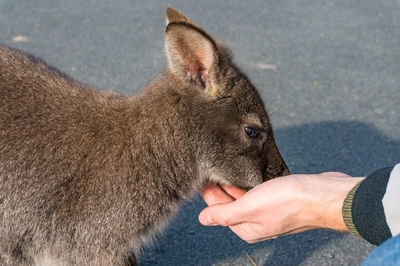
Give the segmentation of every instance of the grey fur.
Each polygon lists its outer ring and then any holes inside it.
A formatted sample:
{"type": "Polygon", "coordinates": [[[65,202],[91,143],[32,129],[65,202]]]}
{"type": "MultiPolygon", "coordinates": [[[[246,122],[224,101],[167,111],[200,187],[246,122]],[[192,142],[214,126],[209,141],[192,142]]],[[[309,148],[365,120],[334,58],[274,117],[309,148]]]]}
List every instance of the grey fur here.
{"type": "Polygon", "coordinates": [[[170,217],[176,212],[181,201],[187,199],[208,182],[229,183],[244,188],[249,188],[276,176],[288,173],[287,168],[276,147],[268,117],[258,93],[247,79],[232,63],[228,50],[217,44],[200,28],[170,7],[167,11],[166,50],[168,57],[168,68],[138,95],[129,97],[96,89],[79,83],[34,57],[5,46],[0,46],[0,263],[7,265],[116,265],[135,264],[141,245],[152,237],[155,232],[162,229],[170,217]],[[245,126],[256,126],[260,136],[252,139],[244,131],[245,126]]]}

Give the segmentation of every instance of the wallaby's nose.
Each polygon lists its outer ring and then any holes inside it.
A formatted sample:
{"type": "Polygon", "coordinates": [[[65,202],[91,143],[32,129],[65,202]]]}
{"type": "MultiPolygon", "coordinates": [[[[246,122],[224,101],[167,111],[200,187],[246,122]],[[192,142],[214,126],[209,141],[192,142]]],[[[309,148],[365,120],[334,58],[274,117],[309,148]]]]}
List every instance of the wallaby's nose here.
{"type": "Polygon", "coordinates": [[[278,176],[283,176],[290,175],[290,171],[286,163],[283,159],[282,157],[282,160],[281,171],[278,176]]]}
{"type": "Polygon", "coordinates": [[[283,170],[281,176],[283,176],[290,175],[290,171],[286,165],[286,169],[283,170]]]}
{"type": "Polygon", "coordinates": [[[285,176],[290,174],[290,171],[286,164],[283,160],[282,158],[282,163],[280,167],[278,168],[273,172],[272,173],[273,176],[271,178],[279,177],[281,176],[285,176]]]}
{"type": "Polygon", "coordinates": [[[263,181],[265,181],[278,177],[283,176],[290,175],[290,171],[282,157],[277,165],[273,166],[269,166],[263,177],[263,181]]]}
{"type": "Polygon", "coordinates": [[[283,176],[290,175],[290,171],[285,161],[282,157],[281,155],[282,162],[281,167],[281,172],[279,176],[283,176]]]}
{"type": "Polygon", "coordinates": [[[285,161],[281,155],[279,150],[273,138],[273,136],[270,136],[271,141],[270,139],[269,145],[264,148],[266,148],[266,152],[264,154],[264,161],[267,162],[267,167],[263,177],[264,181],[281,176],[287,175],[291,174],[290,173],[289,169],[285,161]]]}

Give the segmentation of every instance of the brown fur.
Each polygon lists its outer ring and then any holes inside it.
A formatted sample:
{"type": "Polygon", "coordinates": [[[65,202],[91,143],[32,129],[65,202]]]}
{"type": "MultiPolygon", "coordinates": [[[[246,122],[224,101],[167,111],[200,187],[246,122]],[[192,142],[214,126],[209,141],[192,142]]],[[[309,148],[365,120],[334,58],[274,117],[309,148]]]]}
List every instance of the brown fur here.
{"type": "Polygon", "coordinates": [[[166,47],[169,67],[138,95],[129,97],[88,87],[70,78],[36,58],[6,46],[0,46],[0,263],[8,265],[42,264],[77,265],[122,265],[134,262],[131,256],[139,253],[141,244],[149,240],[155,231],[162,229],[169,217],[177,211],[179,203],[200,189],[207,182],[228,183],[244,188],[253,187],[261,182],[289,172],[275,144],[269,120],[259,95],[248,80],[232,63],[228,51],[214,43],[212,38],[177,11],[169,8],[167,12],[166,47]],[[258,128],[259,137],[251,139],[243,129],[249,125],[258,128]]]}

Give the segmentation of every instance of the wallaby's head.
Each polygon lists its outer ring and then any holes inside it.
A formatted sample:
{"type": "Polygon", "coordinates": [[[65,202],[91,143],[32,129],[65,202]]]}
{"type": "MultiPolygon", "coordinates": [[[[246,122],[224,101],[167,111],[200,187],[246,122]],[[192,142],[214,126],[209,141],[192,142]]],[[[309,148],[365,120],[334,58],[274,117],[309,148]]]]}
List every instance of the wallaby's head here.
{"type": "Polygon", "coordinates": [[[229,51],[216,42],[202,29],[175,9],[167,8],[167,25],[165,33],[165,43],[168,65],[167,70],[180,85],[176,86],[190,113],[190,119],[189,124],[195,124],[191,139],[196,142],[196,159],[198,163],[198,173],[205,182],[229,183],[245,189],[250,188],[266,180],[290,173],[276,146],[270,123],[262,101],[255,88],[243,73],[233,65],[229,51]]]}

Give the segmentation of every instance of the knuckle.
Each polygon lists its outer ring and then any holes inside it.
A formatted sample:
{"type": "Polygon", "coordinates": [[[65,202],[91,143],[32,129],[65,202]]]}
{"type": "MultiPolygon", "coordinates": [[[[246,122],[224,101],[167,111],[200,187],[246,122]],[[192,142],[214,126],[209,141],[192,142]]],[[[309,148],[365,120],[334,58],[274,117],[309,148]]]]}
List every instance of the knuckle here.
{"type": "Polygon", "coordinates": [[[221,214],[220,216],[219,223],[220,221],[220,225],[224,226],[228,226],[232,225],[230,223],[230,218],[229,216],[225,214],[221,214]]]}
{"type": "Polygon", "coordinates": [[[227,217],[223,217],[222,219],[221,217],[221,223],[219,223],[223,226],[229,226],[230,225],[229,220],[227,217]]]}

